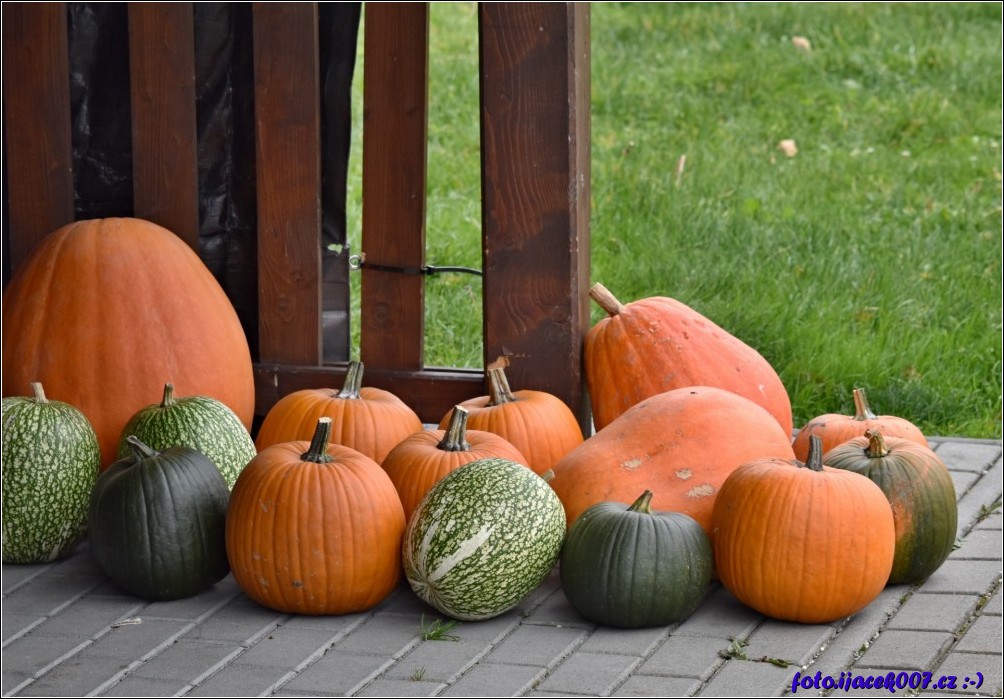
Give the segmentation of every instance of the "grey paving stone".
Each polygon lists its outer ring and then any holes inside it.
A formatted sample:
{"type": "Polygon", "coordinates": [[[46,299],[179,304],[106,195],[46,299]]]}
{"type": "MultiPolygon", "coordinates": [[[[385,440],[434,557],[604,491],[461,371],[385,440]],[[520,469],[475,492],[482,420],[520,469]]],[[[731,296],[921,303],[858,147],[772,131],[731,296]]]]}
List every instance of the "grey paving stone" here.
{"type": "Polygon", "coordinates": [[[1002,537],[998,531],[976,529],[970,532],[963,541],[961,546],[950,553],[950,559],[976,559],[1000,561],[1002,557],[1002,537]]]}
{"type": "Polygon", "coordinates": [[[949,559],[925,581],[920,589],[924,592],[945,592],[961,594],[982,594],[989,590],[1000,577],[1001,573],[1001,563],[996,561],[962,560],[949,559]]]}
{"type": "MultiPolygon", "coordinates": [[[[208,616],[186,633],[186,640],[205,641],[215,641],[248,644],[275,628],[278,624],[286,619],[286,615],[262,607],[243,597],[237,597],[208,616]]],[[[158,619],[163,615],[157,614],[158,619]]]]}
{"type": "Polygon", "coordinates": [[[240,605],[257,606],[243,595],[231,576],[229,576],[200,594],[185,598],[175,600],[152,602],[142,610],[142,616],[169,619],[198,620],[229,602],[235,602],[240,605]]]}
{"type": "Polygon", "coordinates": [[[835,633],[835,629],[828,625],[814,625],[791,623],[770,619],[766,619],[751,635],[744,650],[745,655],[751,660],[766,658],[786,661],[790,664],[801,666],[808,664],[811,660],[835,633]]]}
{"type": "Polygon", "coordinates": [[[3,672],[32,676],[36,676],[60,659],[89,645],[89,641],[71,637],[41,635],[33,631],[16,639],[3,649],[3,672]]]}
{"type": "Polygon", "coordinates": [[[402,623],[402,617],[387,615],[375,615],[356,627],[336,645],[338,653],[369,654],[390,657],[401,652],[408,646],[417,644],[421,640],[419,635],[420,629],[418,623],[402,623]]]}
{"type": "Polygon", "coordinates": [[[547,578],[534,590],[515,607],[513,611],[520,617],[524,617],[528,616],[541,604],[557,590],[560,589],[560,576],[558,566],[555,566],[547,578]]]}
{"type": "Polygon", "coordinates": [[[586,620],[572,607],[562,589],[557,589],[550,595],[526,617],[525,623],[541,623],[553,625],[573,626],[583,628],[593,628],[594,624],[586,620]]]}
{"type": "Polygon", "coordinates": [[[1004,638],[1004,619],[999,616],[982,615],[976,619],[966,630],[964,635],[953,650],[960,651],[991,654],[996,653],[999,657],[1002,652],[1002,638],[1004,638]]]}
{"type": "Polygon", "coordinates": [[[492,650],[485,658],[487,662],[495,664],[524,665],[539,667],[548,667],[553,665],[572,651],[587,632],[581,629],[575,628],[524,624],[517,628],[492,650]]]}
{"type": "Polygon", "coordinates": [[[641,659],[636,657],[603,653],[591,653],[576,651],[565,660],[536,687],[541,690],[567,694],[586,694],[605,695],[624,682],[630,671],[641,659]]]}
{"type": "Polygon", "coordinates": [[[855,671],[860,673],[865,668],[884,671],[893,670],[931,670],[945,651],[951,646],[955,639],[952,633],[929,631],[887,630],[882,632],[855,664],[855,671]]]}
{"type": "MultiPolygon", "coordinates": [[[[10,613],[50,615],[98,586],[101,581],[92,576],[77,577],[43,574],[31,580],[30,584],[19,587],[3,599],[4,613],[10,613]]],[[[4,566],[4,576],[6,571],[10,566],[4,566]]]]}
{"type": "Polygon", "coordinates": [[[203,643],[179,640],[164,649],[130,672],[130,677],[176,680],[183,685],[196,684],[206,673],[225,660],[236,656],[243,648],[237,644],[203,643]]]}
{"type": "Polygon", "coordinates": [[[724,588],[719,586],[716,590],[712,591],[701,606],[685,621],[678,626],[672,635],[699,636],[718,638],[746,638],[761,620],[761,615],[741,603],[724,588]]]}
{"type": "Polygon", "coordinates": [[[669,636],[670,628],[665,626],[635,629],[624,629],[598,626],[589,636],[579,649],[582,652],[595,652],[610,653],[633,656],[646,656],[669,636]]]}
{"type": "Polygon", "coordinates": [[[149,619],[135,625],[125,625],[114,628],[99,638],[86,649],[88,654],[118,659],[130,662],[142,659],[152,652],[173,642],[192,625],[190,621],[149,619]]]}
{"type": "Polygon", "coordinates": [[[237,660],[224,666],[221,670],[202,682],[185,696],[256,696],[270,692],[274,685],[286,676],[287,671],[273,666],[261,666],[242,662],[242,658],[239,655],[237,660]]]}
{"type": "Polygon", "coordinates": [[[735,660],[729,660],[701,689],[697,696],[719,696],[736,697],[749,694],[752,687],[756,687],[756,694],[760,696],[776,696],[790,688],[792,679],[798,668],[782,668],[770,663],[735,660]]]}
{"type": "Polygon", "coordinates": [[[514,665],[483,663],[472,668],[443,692],[441,696],[516,696],[534,688],[537,681],[544,677],[546,671],[540,667],[529,665],[514,665]]]}
{"type": "Polygon", "coordinates": [[[372,615],[368,613],[356,613],[358,614],[335,615],[292,615],[283,620],[282,625],[291,628],[300,628],[316,630],[329,630],[333,633],[347,631],[363,622],[372,615]]]}
{"type": "Polygon", "coordinates": [[[1000,483],[1003,477],[1004,467],[998,463],[991,471],[983,475],[979,482],[968,492],[963,495],[958,503],[958,530],[960,534],[976,529],[999,529],[1000,519],[995,519],[996,515],[995,510],[1000,510],[999,502],[1001,495],[1000,483]]]}
{"type": "Polygon", "coordinates": [[[381,678],[370,683],[354,696],[397,697],[422,696],[435,696],[443,684],[423,679],[385,679],[381,678]]]}
{"type": "Polygon", "coordinates": [[[38,632],[48,635],[61,635],[88,638],[94,638],[103,632],[107,632],[111,624],[124,619],[132,617],[146,604],[139,599],[95,597],[84,596],[50,617],[37,628],[38,632]]]}
{"type": "Polygon", "coordinates": [[[975,527],[977,530],[1000,531],[1004,528],[1004,517],[998,508],[997,511],[983,518],[975,527]]]}
{"type": "Polygon", "coordinates": [[[958,470],[969,470],[979,472],[983,471],[1001,457],[1001,446],[991,443],[980,443],[951,441],[939,443],[935,451],[949,469],[958,470]]]}
{"type": "Polygon", "coordinates": [[[391,661],[375,655],[357,655],[332,651],[317,660],[275,691],[275,696],[299,696],[312,693],[331,695],[345,694],[372,677],[391,661]]]}
{"type": "Polygon", "coordinates": [[[463,641],[486,643],[493,640],[499,640],[520,625],[522,618],[512,612],[489,619],[477,621],[468,621],[460,622],[449,632],[459,637],[463,641]]]}
{"type": "Polygon", "coordinates": [[[315,654],[324,652],[336,639],[329,630],[318,630],[281,626],[263,636],[237,657],[242,664],[290,669],[295,668],[315,654]]]}
{"type": "Polygon", "coordinates": [[[960,496],[968,491],[980,478],[982,474],[971,471],[949,470],[949,474],[952,480],[957,496],[960,496]]]}
{"type": "Polygon", "coordinates": [[[1004,611],[1004,605],[1002,605],[1002,597],[999,589],[991,596],[986,604],[981,610],[981,614],[988,615],[1001,615],[1004,611]]]}
{"type": "Polygon", "coordinates": [[[726,660],[720,656],[720,651],[726,650],[730,645],[730,640],[726,638],[677,636],[673,634],[660,646],[655,651],[637,670],[639,674],[698,678],[702,680],[708,679],[726,660]]]}
{"type": "Polygon", "coordinates": [[[104,577],[104,574],[91,553],[89,542],[85,539],[75,550],[73,554],[53,563],[52,573],[57,575],[92,576],[104,577]]]}
{"type": "Polygon", "coordinates": [[[118,659],[90,655],[80,652],[57,665],[19,693],[19,696],[83,696],[99,688],[124,670],[128,664],[118,659]]]}
{"type": "Polygon", "coordinates": [[[911,595],[889,622],[887,628],[892,629],[941,631],[953,632],[970,618],[980,599],[978,595],[965,595],[929,593],[922,591],[911,595]]]}
{"type": "Polygon", "coordinates": [[[702,681],[693,679],[647,675],[634,675],[629,678],[610,695],[615,697],[680,696],[690,696],[702,685],[702,681]]]}
{"type": "Polygon", "coordinates": [[[424,678],[431,681],[446,682],[460,675],[477,659],[488,652],[488,648],[484,642],[480,641],[473,642],[462,639],[456,642],[440,641],[423,641],[406,654],[387,671],[385,677],[392,679],[410,679],[417,671],[422,670],[424,678]]]}
{"type": "Polygon", "coordinates": [[[3,564],[2,587],[2,591],[5,596],[13,590],[51,569],[52,564],[17,565],[11,564],[3,564]]]}
{"type": "Polygon", "coordinates": [[[14,636],[23,635],[26,631],[36,627],[49,617],[38,614],[20,614],[7,612],[6,608],[0,618],[0,627],[2,627],[2,641],[5,643],[14,636]]]}
{"type": "Polygon", "coordinates": [[[104,691],[101,696],[130,697],[165,697],[174,695],[186,688],[185,684],[176,680],[168,680],[128,675],[118,683],[104,691]]]}
{"type": "Polygon", "coordinates": [[[1001,657],[999,653],[991,655],[951,651],[935,671],[935,676],[951,676],[956,678],[956,691],[985,695],[1001,696],[1004,691],[1004,672],[1002,668],[1001,657]],[[979,675],[983,675],[983,683],[977,687],[979,675]],[[963,688],[964,683],[971,685],[963,688]]]}
{"type": "Polygon", "coordinates": [[[32,676],[18,672],[12,672],[5,668],[0,675],[0,692],[4,697],[12,696],[15,691],[19,691],[26,685],[30,685],[34,680],[32,676]]]}

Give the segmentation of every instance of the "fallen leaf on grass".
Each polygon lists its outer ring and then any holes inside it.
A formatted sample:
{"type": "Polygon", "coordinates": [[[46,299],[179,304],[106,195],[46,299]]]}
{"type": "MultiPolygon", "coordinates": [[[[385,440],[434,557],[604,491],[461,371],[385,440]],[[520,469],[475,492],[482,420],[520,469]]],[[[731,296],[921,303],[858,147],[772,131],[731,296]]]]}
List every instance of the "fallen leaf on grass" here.
{"type": "Polygon", "coordinates": [[[795,36],[791,38],[791,42],[794,47],[798,49],[809,53],[812,49],[811,44],[807,38],[799,36],[795,36]]]}
{"type": "Polygon", "coordinates": [[[778,144],[778,148],[789,158],[793,157],[798,154],[798,149],[796,143],[793,139],[783,139],[778,144]]]}

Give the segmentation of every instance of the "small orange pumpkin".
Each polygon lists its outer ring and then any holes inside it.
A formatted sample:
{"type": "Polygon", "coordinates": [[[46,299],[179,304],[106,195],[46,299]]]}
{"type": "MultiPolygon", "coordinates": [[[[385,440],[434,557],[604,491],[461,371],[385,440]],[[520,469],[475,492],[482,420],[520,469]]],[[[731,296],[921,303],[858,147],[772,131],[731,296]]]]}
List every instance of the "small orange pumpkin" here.
{"type": "Polygon", "coordinates": [[[487,458],[499,458],[525,464],[525,457],[509,442],[496,434],[481,430],[467,430],[469,412],[461,406],[456,406],[451,413],[449,424],[445,430],[424,430],[407,437],[392,450],[381,464],[398,490],[407,521],[429,490],[447,474],[468,463],[487,458]]]}
{"type": "Polygon", "coordinates": [[[887,415],[878,416],[870,409],[864,388],[854,388],[853,393],[855,412],[853,416],[838,414],[826,414],[815,418],[805,425],[796,436],[793,443],[793,450],[797,459],[803,461],[807,459],[810,434],[821,437],[823,454],[849,440],[863,436],[869,429],[876,429],[886,437],[894,437],[907,439],[927,447],[928,443],[921,430],[905,418],[887,415]]]}
{"type": "Polygon", "coordinates": [[[359,612],[375,606],[394,590],[402,575],[401,548],[405,526],[403,510],[395,489],[386,473],[371,459],[347,447],[328,443],[332,422],[328,417],[319,418],[312,442],[295,441],[274,445],[261,451],[240,474],[231,495],[226,520],[226,550],[235,579],[244,592],[257,603],[280,612],[299,614],[339,614],[359,612]]]}
{"type": "Polygon", "coordinates": [[[310,439],[321,416],[332,418],[331,441],[355,449],[380,464],[393,447],[408,436],[423,429],[423,424],[415,412],[388,390],[361,386],[364,369],[362,362],[353,362],[349,364],[342,390],[338,391],[326,388],[295,391],[281,398],[268,412],[260,428],[255,441],[256,448],[260,451],[272,445],[292,441],[310,439]]]}

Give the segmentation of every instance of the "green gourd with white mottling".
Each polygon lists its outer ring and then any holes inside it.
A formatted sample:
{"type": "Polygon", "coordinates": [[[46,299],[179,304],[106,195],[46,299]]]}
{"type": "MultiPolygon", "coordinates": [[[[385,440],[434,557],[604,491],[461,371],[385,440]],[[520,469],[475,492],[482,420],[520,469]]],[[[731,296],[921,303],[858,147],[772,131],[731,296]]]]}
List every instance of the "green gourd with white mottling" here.
{"type": "Polygon", "coordinates": [[[174,397],[172,383],[167,383],[164,388],[162,403],[150,405],[137,412],[123,429],[118,450],[118,459],[128,457],[131,452],[126,440],[130,436],[135,436],[153,449],[160,451],[171,447],[185,446],[203,453],[217,466],[231,491],[242,470],[257,454],[252,438],[236,414],[226,404],[207,396],[174,397]]]}
{"type": "Polygon", "coordinates": [[[86,533],[89,501],[100,467],[100,453],[95,432],[83,413],[69,404],[46,399],[41,383],[31,384],[34,397],[10,397],[2,399],[2,558],[5,563],[28,564],[51,562],[69,554],[86,533]]]}
{"type": "Polygon", "coordinates": [[[406,576],[417,595],[442,613],[459,620],[481,620],[500,615],[516,606],[546,578],[556,563],[565,535],[564,511],[560,501],[547,483],[526,466],[505,459],[489,458],[470,463],[448,474],[429,491],[409,522],[404,541],[403,559],[406,576]]]}

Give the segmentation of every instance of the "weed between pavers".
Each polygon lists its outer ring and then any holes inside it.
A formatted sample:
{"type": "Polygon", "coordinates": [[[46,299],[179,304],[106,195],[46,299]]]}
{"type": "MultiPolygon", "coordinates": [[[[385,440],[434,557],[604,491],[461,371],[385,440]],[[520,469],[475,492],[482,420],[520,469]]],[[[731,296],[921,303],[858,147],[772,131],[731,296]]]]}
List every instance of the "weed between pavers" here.
{"type": "Polygon", "coordinates": [[[423,640],[438,640],[459,641],[459,636],[449,633],[459,622],[455,620],[451,620],[445,621],[438,618],[428,624],[425,623],[423,614],[420,624],[420,635],[423,640]]]}

